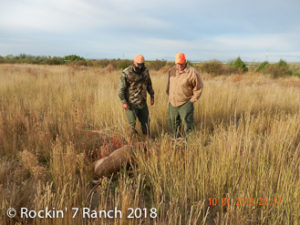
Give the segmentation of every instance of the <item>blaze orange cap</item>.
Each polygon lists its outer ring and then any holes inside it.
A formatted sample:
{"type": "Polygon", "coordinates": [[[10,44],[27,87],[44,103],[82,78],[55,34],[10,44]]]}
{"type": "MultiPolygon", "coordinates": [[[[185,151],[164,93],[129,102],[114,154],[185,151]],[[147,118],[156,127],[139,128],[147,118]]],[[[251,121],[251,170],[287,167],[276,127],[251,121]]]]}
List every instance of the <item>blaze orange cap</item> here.
{"type": "Polygon", "coordinates": [[[140,63],[144,63],[145,60],[143,55],[139,54],[137,55],[136,55],[133,62],[134,62],[134,64],[140,63]]]}
{"type": "Polygon", "coordinates": [[[179,64],[177,63],[181,64],[184,64],[186,59],[185,60],[185,56],[184,53],[180,53],[182,52],[178,53],[177,52],[175,59],[175,64],[179,64]]]}

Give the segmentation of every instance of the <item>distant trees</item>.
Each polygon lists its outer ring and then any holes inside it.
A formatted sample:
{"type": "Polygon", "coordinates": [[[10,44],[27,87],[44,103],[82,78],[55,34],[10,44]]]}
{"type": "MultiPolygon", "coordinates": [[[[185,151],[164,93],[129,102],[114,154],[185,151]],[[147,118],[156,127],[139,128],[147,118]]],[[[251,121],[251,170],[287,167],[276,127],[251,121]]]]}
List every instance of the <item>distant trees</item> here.
{"type": "Polygon", "coordinates": [[[82,57],[75,55],[70,55],[62,57],[41,56],[34,56],[25,54],[21,54],[16,56],[10,55],[4,56],[0,56],[0,63],[19,63],[38,64],[58,65],[64,64],[68,64],[68,63],[76,61],[77,62],[85,62],[81,64],[87,64],[85,59],[82,57]]]}
{"type": "MultiPolygon", "coordinates": [[[[212,76],[236,74],[236,73],[241,74],[247,72],[249,68],[253,71],[258,72],[265,74],[269,74],[275,78],[283,76],[287,76],[292,75],[300,77],[300,71],[298,67],[292,68],[283,60],[281,60],[277,63],[270,63],[266,61],[259,64],[256,68],[250,67],[248,68],[246,63],[239,57],[230,62],[226,63],[214,60],[208,62],[198,63],[193,63],[188,60],[188,65],[193,66],[200,71],[207,73],[212,76]]],[[[17,63],[38,64],[57,65],[61,65],[66,64],[74,66],[89,66],[105,68],[111,71],[116,70],[123,69],[132,64],[132,60],[124,59],[104,59],[98,60],[86,59],[75,54],[69,55],[62,57],[40,56],[34,56],[25,54],[21,54],[16,56],[11,55],[3,56],[0,55],[0,63],[17,63]]],[[[147,60],[145,63],[148,68],[152,70],[160,70],[166,73],[170,67],[171,67],[175,64],[173,62],[169,62],[165,60],[160,60],[147,60]]]]}
{"type": "MultiPolygon", "coordinates": [[[[79,66],[91,66],[104,68],[109,65],[112,69],[123,69],[127,67],[132,64],[132,60],[124,59],[111,59],[93,60],[89,60],[74,54],[62,57],[40,56],[34,56],[25,54],[21,54],[16,56],[10,55],[4,56],[0,56],[0,63],[18,63],[39,64],[58,65],[67,64],[79,66]]],[[[146,66],[150,69],[155,70],[159,70],[167,64],[167,60],[156,60],[152,61],[146,60],[146,66]]]]}
{"type": "Polygon", "coordinates": [[[289,67],[289,65],[285,61],[281,59],[278,63],[272,64],[271,64],[266,61],[259,64],[256,69],[256,72],[261,72],[265,74],[270,74],[272,77],[277,78],[283,76],[288,76],[293,74],[293,72],[289,67]]]}
{"type": "MultiPolygon", "coordinates": [[[[240,57],[237,58],[237,59],[226,64],[220,62],[215,60],[203,63],[200,63],[200,64],[196,66],[201,72],[205,72],[213,76],[239,73],[239,74],[247,72],[249,70],[245,62],[244,63],[240,57]]],[[[280,61],[276,63],[272,63],[272,64],[266,61],[265,61],[261,63],[255,68],[254,69],[255,72],[259,72],[265,74],[269,74],[274,78],[293,75],[294,76],[300,77],[300,73],[299,69],[295,68],[292,69],[288,64],[287,62],[281,59],[280,61]]]]}
{"type": "Polygon", "coordinates": [[[1,56],[0,59],[0,63],[20,63],[37,64],[44,64],[55,65],[64,64],[64,61],[62,57],[41,56],[35,56],[24,54],[17,55],[19,56],[8,55],[4,57],[1,56]]]}
{"type": "Polygon", "coordinates": [[[247,71],[248,71],[248,69],[246,65],[241,59],[239,56],[237,59],[226,64],[223,63],[216,60],[214,60],[209,62],[201,63],[199,67],[200,71],[205,72],[214,76],[221,75],[231,74],[238,73],[243,73],[247,71]]]}

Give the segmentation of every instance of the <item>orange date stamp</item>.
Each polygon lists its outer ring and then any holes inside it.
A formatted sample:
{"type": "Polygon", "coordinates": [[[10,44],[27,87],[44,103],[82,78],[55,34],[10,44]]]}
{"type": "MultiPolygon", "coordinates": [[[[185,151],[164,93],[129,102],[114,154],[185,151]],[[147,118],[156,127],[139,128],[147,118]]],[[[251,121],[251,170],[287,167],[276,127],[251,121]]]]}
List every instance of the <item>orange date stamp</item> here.
{"type": "Polygon", "coordinates": [[[217,198],[213,197],[215,198],[209,198],[208,200],[208,204],[211,206],[231,206],[229,205],[238,206],[265,206],[269,205],[278,206],[282,203],[282,199],[281,197],[273,198],[267,198],[263,197],[257,198],[250,198],[246,197],[244,198],[240,198],[238,197],[233,199],[231,198],[217,198]]]}

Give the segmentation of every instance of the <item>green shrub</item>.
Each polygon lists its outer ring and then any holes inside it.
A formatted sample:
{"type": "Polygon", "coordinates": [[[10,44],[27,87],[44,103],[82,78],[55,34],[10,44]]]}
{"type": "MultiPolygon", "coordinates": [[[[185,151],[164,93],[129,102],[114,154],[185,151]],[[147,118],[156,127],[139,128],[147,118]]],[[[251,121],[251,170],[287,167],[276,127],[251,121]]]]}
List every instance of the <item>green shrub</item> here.
{"type": "Polygon", "coordinates": [[[194,66],[194,65],[191,61],[187,60],[186,63],[187,61],[187,65],[195,67],[194,66]]]}
{"type": "Polygon", "coordinates": [[[118,60],[116,64],[116,67],[114,68],[120,69],[124,69],[133,63],[132,62],[131,60],[118,60]]]}
{"type": "Polygon", "coordinates": [[[233,68],[238,70],[239,73],[248,71],[248,69],[246,65],[241,59],[239,56],[235,61],[230,63],[230,66],[233,68]]]}
{"type": "Polygon", "coordinates": [[[280,60],[278,63],[272,64],[266,64],[260,71],[265,74],[270,74],[273,78],[277,78],[279,77],[292,75],[293,73],[290,69],[288,65],[284,60],[280,60]]]}
{"type": "Polygon", "coordinates": [[[299,77],[300,79],[300,72],[294,72],[292,75],[292,76],[299,77]]]}
{"type": "Polygon", "coordinates": [[[288,62],[283,61],[285,60],[279,59],[281,60],[277,63],[279,67],[283,68],[287,68],[288,70],[289,67],[287,63],[288,62]]]}
{"type": "Polygon", "coordinates": [[[258,72],[262,71],[267,67],[265,66],[269,65],[268,61],[263,61],[265,62],[260,63],[257,67],[255,71],[258,72]]]}
{"type": "Polygon", "coordinates": [[[292,72],[288,69],[277,64],[272,64],[274,65],[269,65],[267,71],[267,72],[271,74],[273,78],[277,78],[283,76],[292,75],[292,72]]]}
{"type": "Polygon", "coordinates": [[[65,55],[63,59],[66,61],[76,61],[85,60],[85,59],[79,56],[75,55],[67,55],[66,57],[65,55]]]}
{"type": "Polygon", "coordinates": [[[57,57],[50,57],[46,60],[46,64],[51,65],[59,65],[64,64],[64,62],[63,58],[57,57]]]}

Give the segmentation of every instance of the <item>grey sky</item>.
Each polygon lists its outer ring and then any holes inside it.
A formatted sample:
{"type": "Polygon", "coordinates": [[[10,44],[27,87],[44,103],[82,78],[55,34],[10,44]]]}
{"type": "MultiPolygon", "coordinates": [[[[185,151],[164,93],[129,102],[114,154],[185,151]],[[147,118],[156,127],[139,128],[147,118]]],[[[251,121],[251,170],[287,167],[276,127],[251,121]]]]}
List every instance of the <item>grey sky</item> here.
{"type": "Polygon", "coordinates": [[[300,61],[300,1],[292,0],[279,1],[275,0],[255,0],[249,1],[227,0],[205,0],[167,1],[121,0],[101,1],[89,0],[12,0],[8,1],[0,0],[0,55],[26,53],[24,54],[61,56],[71,54],[76,54],[88,58],[132,58],[138,53],[145,55],[146,59],[165,59],[172,60],[177,51],[185,52],[188,59],[193,60],[205,60],[216,59],[226,61],[240,56],[247,61],[260,61],[264,60],[275,61],[282,59],[289,61],[300,61]]]}

